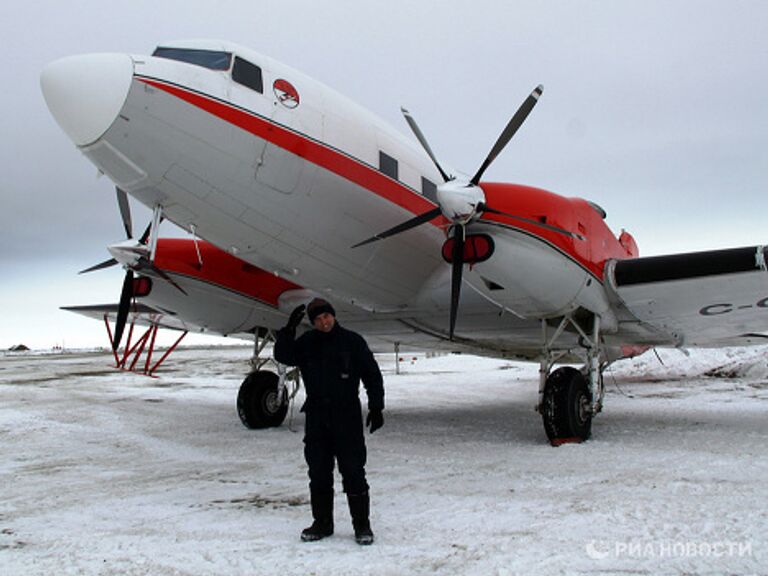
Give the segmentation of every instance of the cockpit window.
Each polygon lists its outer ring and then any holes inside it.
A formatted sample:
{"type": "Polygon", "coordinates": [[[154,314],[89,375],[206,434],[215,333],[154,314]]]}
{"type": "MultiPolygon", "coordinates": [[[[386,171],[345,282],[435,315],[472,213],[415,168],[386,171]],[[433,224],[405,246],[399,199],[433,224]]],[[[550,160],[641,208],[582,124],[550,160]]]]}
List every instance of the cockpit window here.
{"type": "Polygon", "coordinates": [[[234,65],[232,71],[232,79],[236,82],[246,86],[260,93],[263,93],[263,81],[261,68],[239,57],[235,56],[234,65]]]}
{"type": "Polygon", "coordinates": [[[228,70],[230,66],[232,56],[229,52],[197,49],[187,49],[163,47],[157,47],[152,56],[170,59],[201,66],[213,70],[228,70]]]}

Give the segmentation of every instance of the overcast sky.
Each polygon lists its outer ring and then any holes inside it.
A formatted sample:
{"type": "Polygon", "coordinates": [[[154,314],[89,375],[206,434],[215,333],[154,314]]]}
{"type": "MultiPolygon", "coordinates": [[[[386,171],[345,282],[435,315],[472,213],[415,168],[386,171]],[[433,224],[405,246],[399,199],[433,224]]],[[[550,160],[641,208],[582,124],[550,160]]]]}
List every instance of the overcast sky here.
{"type": "MultiPolygon", "coordinates": [[[[105,345],[104,325],[57,310],[62,305],[117,301],[123,274],[119,268],[77,277],[76,271],[107,258],[106,245],[124,238],[112,185],[79,153],[50,116],[38,86],[42,66],[56,58],[79,53],[112,51],[148,54],[163,40],[206,37],[230,39],[290,64],[355,99],[407,134],[399,109],[404,104],[413,112],[439,158],[472,174],[525,96],[540,82],[545,88],[541,101],[519,133],[485,175],[485,179],[531,184],[568,196],[583,196],[604,206],[613,231],[630,230],[644,255],[767,243],[765,200],[768,184],[768,1],[640,0],[547,1],[417,0],[168,1],[53,0],[27,3],[5,2],[0,9],[0,32],[6,69],[0,97],[0,200],[0,350],[21,342],[33,347],[105,345]]],[[[142,228],[150,214],[133,203],[135,229],[142,228]]]]}

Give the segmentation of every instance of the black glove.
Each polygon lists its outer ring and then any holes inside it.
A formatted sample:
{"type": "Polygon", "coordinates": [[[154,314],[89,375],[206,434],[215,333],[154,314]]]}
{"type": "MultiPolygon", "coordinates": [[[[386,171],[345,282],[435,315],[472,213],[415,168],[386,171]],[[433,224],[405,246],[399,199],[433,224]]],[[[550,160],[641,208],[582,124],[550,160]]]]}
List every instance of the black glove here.
{"type": "Polygon", "coordinates": [[[381,410],[369,410],[366,420],[366,427],[370,427],[370,433],[374,432],[382,427],[384,423],[383,415],[381,410]]]}
{"type": "Polygon", "coordinates": [[[295,308],[292,312],[286,325],[286,329],[295,330],[301,322],[303,318],[305,313],[306,305],[302,304],[295,308]]]}

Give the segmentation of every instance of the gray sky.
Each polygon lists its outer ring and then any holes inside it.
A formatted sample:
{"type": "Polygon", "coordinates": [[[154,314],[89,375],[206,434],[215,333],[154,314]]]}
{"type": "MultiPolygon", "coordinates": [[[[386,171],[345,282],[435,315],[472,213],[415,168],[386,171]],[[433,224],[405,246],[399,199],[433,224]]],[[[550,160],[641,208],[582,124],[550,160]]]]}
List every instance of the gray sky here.
{"type": "MultiPolygon", "coordinates": [[[[485,175],[485,179],[530,184],[562,194],[593,199],[606,209],[611,229],[632,231],[643,255],[768,243],[763,210],[768,178],[768,3],[760,0],[586,0],[551,1],[413,0],[172,1],[109,2],[104,0],[5,2],[0,9],[0,33],[6,65],[0,120],[0,267],[0,350],[20,342],[34,347],[105,345],[104,326],[57,310],[62,305],[117,301],[123,273],[118,269],[77,277],[76,271],[107,258],[106,244],[124,239],[112,185],[78,152],[49,115],[39,88],[39,74],[45,63],[70,54],[106,51],[149,53],[164,39],[220,37],[244,44],[295,67],[343,92],[407,133],[398,108],[404,104],[412,111],[440,159],[468,173],[474,172],[512,114],[532,88],[542,82],[545,94],[525,125],[485,175]]],[[[134,227],[142,229],[150,214],[133,203],[134,227]]]]}

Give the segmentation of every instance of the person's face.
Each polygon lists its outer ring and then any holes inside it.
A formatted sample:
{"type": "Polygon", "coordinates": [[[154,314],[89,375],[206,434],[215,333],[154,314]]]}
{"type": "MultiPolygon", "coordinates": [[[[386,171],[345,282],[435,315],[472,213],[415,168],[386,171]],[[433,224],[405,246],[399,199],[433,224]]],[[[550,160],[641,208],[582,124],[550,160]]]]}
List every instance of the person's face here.
{"type": "Polygon", "coordinates": [[[330,332],[333,328],[335,324],[335,318],[332,314],[328,313],[320,313],[314,320],[313,324],[316,329],[320,331],[325,333],[330,332]]]}

